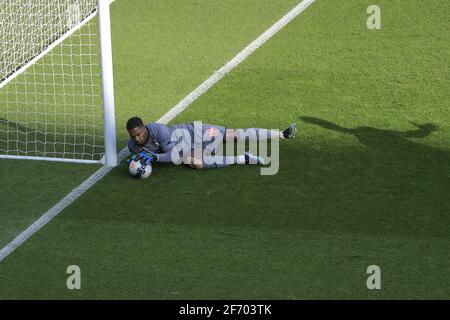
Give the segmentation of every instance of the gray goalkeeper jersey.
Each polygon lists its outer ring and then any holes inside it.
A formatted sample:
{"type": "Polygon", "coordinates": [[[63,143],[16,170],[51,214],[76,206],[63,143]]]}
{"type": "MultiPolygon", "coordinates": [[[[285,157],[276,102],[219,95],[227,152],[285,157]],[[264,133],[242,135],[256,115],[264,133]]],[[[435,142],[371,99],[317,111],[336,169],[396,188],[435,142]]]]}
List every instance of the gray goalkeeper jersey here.
{"type": "MultiPolygon", "coordinates": [[[[149,133],[148,139],[143,145],[139,145],[132,139],[129,140],[128,145],[130,152],[135,153],[139,153],[143,151],[153,152],[158,154],[158,162],[172,162],[171,157],[172,149],[179,143],[183,141],[188,144],[188,140],[192,147],[194,144],[194,124],[192,123],[173,125],[169,127],[165,125],[157,123],[149,123],[146,127],[149,133]]],[[[203,124],[202,127],[202,136],[205,130],[219,130],[223,137],[225,134],[225,127],[203,124]]]]}

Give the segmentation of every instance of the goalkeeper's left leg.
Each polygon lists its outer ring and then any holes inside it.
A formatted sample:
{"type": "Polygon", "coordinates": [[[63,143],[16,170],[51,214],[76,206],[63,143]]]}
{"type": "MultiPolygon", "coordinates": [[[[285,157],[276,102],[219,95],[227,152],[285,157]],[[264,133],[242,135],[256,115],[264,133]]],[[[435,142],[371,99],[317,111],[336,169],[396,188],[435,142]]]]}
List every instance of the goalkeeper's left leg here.
{"type": "Polygon", "coordinates": [[[266,161],[263,157],[253,155],[249,152],[245,152],[243,155],[237,156],[207,156],[202,159],[195,158],[195,156],[191,156],[190,161],[191,161],[189,165],[193,168],[198,169],[209,169],[226,167],[231,165],[238,164],[252,164],[265,165],[266,161]]]}

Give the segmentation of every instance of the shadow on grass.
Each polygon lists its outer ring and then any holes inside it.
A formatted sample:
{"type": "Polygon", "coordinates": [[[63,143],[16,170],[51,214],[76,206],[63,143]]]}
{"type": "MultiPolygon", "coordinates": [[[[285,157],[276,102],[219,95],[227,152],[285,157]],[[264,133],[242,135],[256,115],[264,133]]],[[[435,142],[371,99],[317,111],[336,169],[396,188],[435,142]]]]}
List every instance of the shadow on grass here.
{"type": "Polygon", "coordinates": [[[71,125],[64,126],[64,123],[33,124],[26,126],[17,121],[11,121],[0,117],[0,149],[4,150],[8,150],[7,154],[11,155],[30,156],[36,156],[59,157],[83,159],[89,160],[101,158],[104,152],[103,141],[103,135],[96,135],[94,130],[83,128],[80,124],[76,129],[71,125]]]}
{"type": "MultiPolygon", "coordinates": [[[[330,131],[352,135],[357,138],[359,142],[368,147],[367,149],[339,146],[328,146],[321,149],[320,153],[313,151],[318,157],[316,163],[310,166],[327,179],[319,178],[311,183],[321,183],[321,191],[329,196],[317,197],[327,201],[327,205],[316,205],[334,214],[339,215],[343,218],[335,227],[345,226],[355,228],[362,227],[362,231],[371,227],[373,232],[393,232],[418,234],[434,236],[445,235],[443,224],[449,224],[450,204],[447,200],[450,187],[450,154],[444,150],[415,142],[409,138],[424,138],[440,129],[432,123],[420,124],[412,122],[416,129],[407,131],[386,130],[367,126],[347,128],[323,119],[301,116],[300,120],[330,131]],[[353,219],[354,223],[344,221],[353,219]]],[[[332,218],[335,222],[340,219],[332,218]]]]}
{"type": "MultiPolygon", "coordinates": [[[[106,189],[98,187],[76,212],[64,217],[72,219],[92,219],[137,222],[147,224],[157,224],[163,228],[181,225],[193,228],[205,227],[210,228],[234,227],[265,230],[264,234],[269,235],[271,230],[283,230],[293,232],[315,232],[318,236],[330,233],[389,235],[448,237],[450,203],[447,198],[450,187],[450,156],[448,152],[408,140],[425,137],[439,129],[432,124],[416,125],[417,129],[403,132],[366,127],[346,128],[321,119],[302,117],[303,121],[318,126],[315,130],[323,129],[354,135],[366,146],[333,145],[323,141],[315,143],[301,138],[301,133],[294,141],[283,141],[280,150],[280,172],[273,176],[260,176],[258,167],[235,166],[221,170],[195,171],[172,166],[155,169],[155,175],[139,184],[133,179],[124,179],[125,174],[112,175],[105,181],[106,189]],[[130,195],[140,201],[130,201],[130,195]],[[106,207],[115,209],[105,211],[106,207]],[[92,208],[98,205],[98,211],[92,208]]],[[[239,237],[238,233],[229,236],[239,237]]]]}
{"type": "Polygon", "coordinates": [[[3,128],[9,131],[10,130],[25,132],[27,132],[29,129],[26,127],[21,125],[17,122],[6,120],[8,119],[2,118],[0,116],[0,126],[5,127],[3,128]]]}
{"type": "Polygon", "coordinates": [[[411,123],[418,128],[417,129],[408,131],[397,131],[368,127],[346,128],[329,121],[318,118],[310,117],[298,117],[302,120],[307,123],[316,125],[329,130],[353,135],[358,138],[359,142],[369,147],[389,151],[400,152],[404,151],[413,152],[429,150],[427,151],[438,151],[436,149],[407,140],[407,138],[423,138],[429,135],[435,131],[439,130],[439,127],[430,123],[423,124],[411,123]]]}

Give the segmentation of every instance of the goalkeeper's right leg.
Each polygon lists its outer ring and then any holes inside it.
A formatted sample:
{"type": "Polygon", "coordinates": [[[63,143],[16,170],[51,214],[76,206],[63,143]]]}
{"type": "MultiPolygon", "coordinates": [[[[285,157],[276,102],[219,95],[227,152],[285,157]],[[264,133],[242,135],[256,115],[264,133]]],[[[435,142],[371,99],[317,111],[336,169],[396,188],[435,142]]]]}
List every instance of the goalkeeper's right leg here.
{"type": "Polygon", "coordinates": [[[262,141],[274,138],[279,138],[284,139],[293,138],[297,132],[297,128],[295,123],[293,123],[284,130],[272,130],[261,128],[251,128],[231,129],[227,129],[225,134],[224,141],[229,142],[259,141],[262,141]]]}

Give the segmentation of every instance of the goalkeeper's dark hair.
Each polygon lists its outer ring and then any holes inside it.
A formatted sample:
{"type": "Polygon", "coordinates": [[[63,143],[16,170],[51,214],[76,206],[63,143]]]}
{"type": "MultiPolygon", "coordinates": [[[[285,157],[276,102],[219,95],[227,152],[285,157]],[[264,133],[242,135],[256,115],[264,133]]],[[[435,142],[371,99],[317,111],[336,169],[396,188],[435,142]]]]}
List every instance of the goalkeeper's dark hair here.
{"type": "Polygon", "coordinates": [[[127,130],[130,130],[135,128],[144,126],[142,119],[138,117],[131,117],[127,122],[126,126],[127,130]]]}

